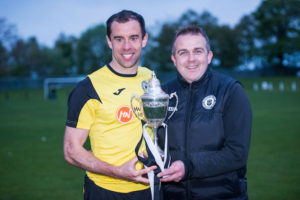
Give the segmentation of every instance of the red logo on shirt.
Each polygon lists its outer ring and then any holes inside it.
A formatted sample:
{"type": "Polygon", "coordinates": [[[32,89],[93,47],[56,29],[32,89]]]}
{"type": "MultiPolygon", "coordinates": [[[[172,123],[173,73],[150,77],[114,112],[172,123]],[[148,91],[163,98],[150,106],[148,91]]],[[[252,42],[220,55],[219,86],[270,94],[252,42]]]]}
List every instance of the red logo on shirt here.
{"type": "Polygon", "coordinates": [[[118,121],[125,124],[130,122],[131,120],[132,122],[133,117],[133,113],[132,109],[128,106],[121,106],[117,111],[116,116],[118,121]]]}

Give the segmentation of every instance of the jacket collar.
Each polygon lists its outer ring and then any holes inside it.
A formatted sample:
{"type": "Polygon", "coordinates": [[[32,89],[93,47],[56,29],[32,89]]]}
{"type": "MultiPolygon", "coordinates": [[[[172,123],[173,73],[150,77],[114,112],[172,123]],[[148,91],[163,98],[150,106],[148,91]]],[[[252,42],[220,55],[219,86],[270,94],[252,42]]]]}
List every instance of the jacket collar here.
{"type": "Polygon", "coordinates": [[[209,66],[208,67],[207,69],[200,79],[191,83],[192,84],[188,83],[177,71],[177,78],[180,84],[184,87],[193,87],[191,88],[202,86],[204,82],[208,80],[211,75],[211,70],[209,66]]]}

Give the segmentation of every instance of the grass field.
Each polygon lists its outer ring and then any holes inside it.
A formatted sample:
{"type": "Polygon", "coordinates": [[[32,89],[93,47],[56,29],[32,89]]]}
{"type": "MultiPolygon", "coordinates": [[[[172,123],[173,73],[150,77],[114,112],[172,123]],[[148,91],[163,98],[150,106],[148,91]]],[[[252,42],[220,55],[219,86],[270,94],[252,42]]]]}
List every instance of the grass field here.
{"type": "MultiPolygon", "coordinates": [[[[53,100],[43,100],[43,90],[0,91],[0,200],[30,200],[41,199],[46,200],[63,199],[81,200],[82,196],[83,171],[71,166],[64,161],[63,154],[63,138],[66,115],[66,107],[67,97],[70,89],[58,90],[57,99],[53,100]]],[[[247,175],[249,184],[248,189],[250,199],[265,200],[293,200],[300,199],[300,78],[275,78],[263,79],[273,83],[273,91],[252,91],[253,82],[261,83],[262,79],[246,79],[242,80],[253,109],[253,128],[247,175]],[[298,87],[296,92],[290,89],[291,81],[296,81],[298,87]],[[284,81],[286,90],[282,91],[277,90],[280,81],[284,81]]]]}

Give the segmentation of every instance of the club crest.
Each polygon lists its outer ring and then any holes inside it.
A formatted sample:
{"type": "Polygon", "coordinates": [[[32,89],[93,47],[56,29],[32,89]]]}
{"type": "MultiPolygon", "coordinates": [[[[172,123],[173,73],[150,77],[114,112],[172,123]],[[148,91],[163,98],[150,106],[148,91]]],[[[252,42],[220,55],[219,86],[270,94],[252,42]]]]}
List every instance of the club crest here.
{"type": "Polygon", "coordinates": [[[204,108],[209,110],[213,108],[216,102],[216,97],[213,95],[208,95],[210,96],[207,96],[203,99],[202,104],[202,105],[204,108]]]}
{"type": "Polygon", "coordinates": [[[145,93],[147,90],[147,82],[145,81],[142,82],[142,87],[145,93]]]}

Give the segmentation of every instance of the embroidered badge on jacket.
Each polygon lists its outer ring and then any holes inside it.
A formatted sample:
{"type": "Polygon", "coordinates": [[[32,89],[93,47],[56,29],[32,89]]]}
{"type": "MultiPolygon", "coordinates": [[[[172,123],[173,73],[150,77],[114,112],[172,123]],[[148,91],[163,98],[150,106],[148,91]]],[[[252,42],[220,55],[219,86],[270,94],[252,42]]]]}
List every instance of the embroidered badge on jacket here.
{"type": "Polygon", "coordinates": [[[210,95],[208,96],[207,96],[203,99],[202,104],[202,106],[206,109],[212,109],[214,106],[216,102],[216,97],[214,95],[210,95]]]}

